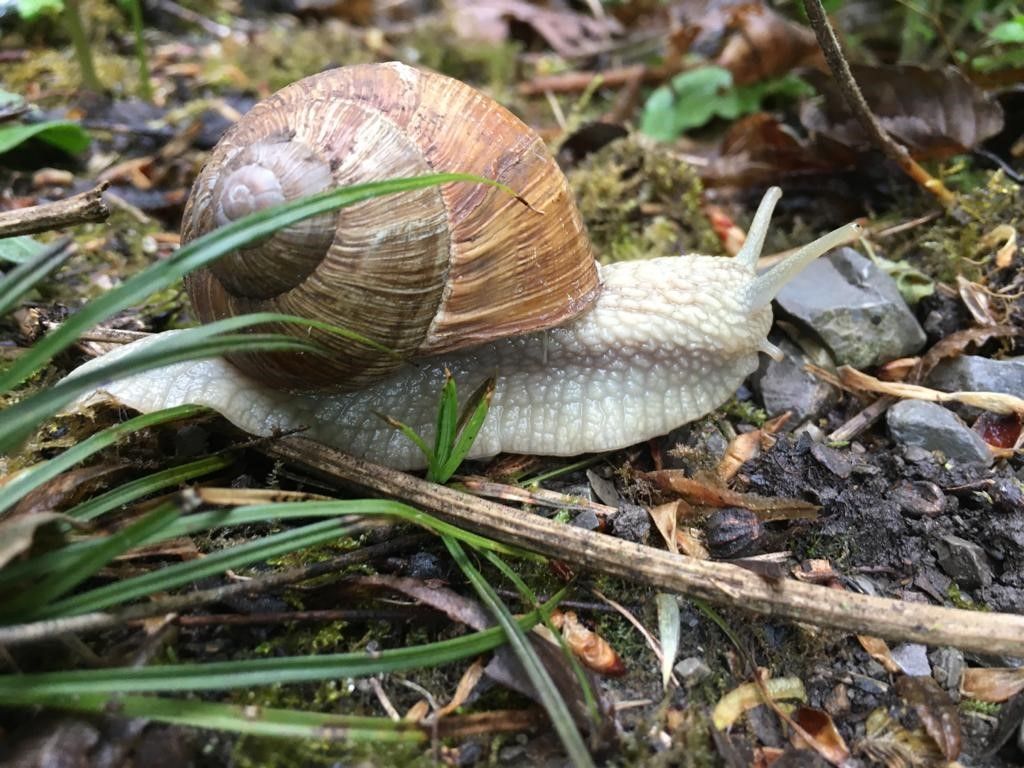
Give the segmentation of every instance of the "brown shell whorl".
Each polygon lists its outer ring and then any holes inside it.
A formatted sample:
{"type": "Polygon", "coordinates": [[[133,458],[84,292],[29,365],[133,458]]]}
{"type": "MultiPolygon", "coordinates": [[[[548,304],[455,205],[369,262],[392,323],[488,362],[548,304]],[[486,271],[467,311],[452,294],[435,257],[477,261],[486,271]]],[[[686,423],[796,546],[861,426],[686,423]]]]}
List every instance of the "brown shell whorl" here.
{"type": "MultiPolygon", "coordinates": [[[[331,187],[436,172],[470,173],[502,181],[530,202],[532,209],[493,187],[459,183],[378,198],[303,222],[228,256],[209,269],[197,271],[186,282],[199,318],[204,321],[260,310],[284,312],[334,323],[373,338],[405,359],[466,347],[504,335],[524,333],[556,325],[578,314],[597,296],[598,278],[589,242],[566,182],[539,137],[506,110],[463,83],[396,63],[338,68],[294,83],[257,105],[224,135],[195,184],[184,214],[183,238],[186,242],[252,210],[331,187]]],[[[302,359],[286,354],[238,355],[231,360],[251,375],[287,389],[354,389],[380,378],[403,363],[366,347],[304,326],[274,329],[310,337],[333,351],[329,358],[302,359]]]]}

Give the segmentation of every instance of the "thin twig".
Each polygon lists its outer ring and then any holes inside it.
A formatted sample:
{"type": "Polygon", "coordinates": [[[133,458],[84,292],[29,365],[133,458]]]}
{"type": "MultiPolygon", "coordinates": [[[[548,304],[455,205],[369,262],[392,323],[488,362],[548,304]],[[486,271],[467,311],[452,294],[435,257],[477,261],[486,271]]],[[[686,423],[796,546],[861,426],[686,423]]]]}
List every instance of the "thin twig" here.
{"type": "Polygon", "coordinates": [[[572,565],[753,612],[834,629],[932,645],[950,645],[969,651],[1024,656],[1024,616],[953,609],[832,590],[791,580],[768,581],[740,567],[726,563],[702,561],[565,525],[507,506],[491,502],[344,454],[308,439],[292,436],[267,446],[271,456],[299,463],[325,477],[363,486],[383,495],[405,500],[440,517],[497,540],[548,555],[572,565]]]}
{"type": "Polygon", "coordinates": [[[110,182],[102,182],[94,188],[86,192],[61,200],[25,208],[0,212],[0,238],[31,234],[58,229],[83,223],[104,221],[111,213],[102,196],[110,182]]]}
{"type": "Polygon", "coordinates": [[[889,135],[874,116],[853,76],[820,0],[803,0],[804,8],[833,76],[850,110],[859,122],[868,137],[913,180],[934,195],[945,208],[954,208],[957,202],[956,198],[940,180],[933,177],[910,156],[909,152],[889,135]]]}

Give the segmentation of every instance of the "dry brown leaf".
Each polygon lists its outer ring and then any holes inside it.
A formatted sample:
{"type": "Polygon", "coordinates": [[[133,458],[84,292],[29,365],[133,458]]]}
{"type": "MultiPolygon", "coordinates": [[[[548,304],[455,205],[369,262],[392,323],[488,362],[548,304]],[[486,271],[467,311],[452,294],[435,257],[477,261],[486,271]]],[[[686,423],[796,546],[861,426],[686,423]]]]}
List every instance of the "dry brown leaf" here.
{"type": "Polygon", "coordinates": [[[871,636],[863,635],[857,635],[857,638],[863,648],[874,660],[878,662],[891,674],[900,674],[902,669],[892,656],[889,648],[887,644],[883,639],[871,636]]]}
{"type": "Polygon", "coordinates": [[[450,702],[439,709],[436,714],[437,718],[448,716],[465,703],[484,674],[484,665],[482,659],[477,659],[463,673],[450,702]]]}
{"type": "Polygon", "coordinates": [[[822,57],[814,34],[809,28],[791,21],[763,4],[748,1],[736,3],[728,25],[729,35],[714,63],[731,71],[735,85],[748,85],[784,75],[795,68],[818,62],[822,57]]]}
{"type": "Polygon", "coordinates": [[[69,508],[90,494],[106,486],[112,477],[123,470],[126,464],[102,464],[93,466],[75,468],[64,472],[33,490],[19,501],[6,515],[7,519],[24,514],[57,511],[69,508]]]}
{"type": "Polygon", "coordinates": [[[993,326],[997,324],[997,320],[992,313],[992,309],[989,301],[989,293],[987,289],[980,285],[966,279],[962,275],[958,275],[956,279],[958,291],[961,299],[977,324],[981,326],[993,326]]]}
{"type": "Polygon", "coordinates": [[[892,768],[932,768],[942,757],[935,743],[921,730],[909,731],[891,717],[885,707],[871,711],[865,723],[865,737],[855,745],[857,752],[866,755],[872,765],[876,764],[892,768]]]}
{"type": "MultiPolygon", "coordinates": [[[[1003,126],[1003,112],[995,99],[976,86],[955,69],[931,69],[910,65],[854,65],[853,73],[871,110],[885,129],[906,146],[916,158],[942,158],[966,152],[1000,131],[1003,126]]],[[[874,146],[858,120],[851,114],[834,80],[823,72],[811,71],[805,76],[824,97],[823,103],[808,101],[801,106],[801,121],[807,129],[848,147],[862,149],[874,146]]]]}
{"type": "Polygon", "coordinates": [[[453,620],[476,630],[482,630],[493,624],[486,611],[477,601],[467,598],[440,584],[423,581],[418,579],[379,574],[355,577],[350,580],[349,584],[388,589],[399,592],[443,613],[453,620]]]}
{"type": "Polygon", "coordinates": [[[687,477],[683,470],[660,470],[643,474],[643,478],[650,481],[662,490],[677,493],[690,503],[698,506],[721,507],[740,507],[756,512],[763,521],[790,519],[812,519],[816,517],[818,506],[799,499],[777,498],[767,498],[754,494],[742,493],[723,487],[717,481],[700,479],[687,477]]]}
{"type": "Polygon", "coordinates": [[[838,584],[838,576],[827,559],[812,559],[803,562],[793,568],[791,572],[795,579],[805,582],[819,584],[838,584]]]}
{"type": "Polygon", "coordinates": [[[920,358],[916,357],[902,358],[888,362],[878,367],[877,371],[877,375],[880,380],[888,382],[895,382],[904,381],[916,370],[920,363],[920,358]]]}
{"type": "Polygon", "coordinates": [[[564,58],[571,58],[588,56],[605,49],[612,38],[622,32],[622,27],[613,16],[598,18],[568,10],[555,10],[541,7],[522,0],[450,0],[447,4],[450,19],[457,35],[465,39],[501,43],[510,39],[510,22],[515,21],[529,26],[557,53],[564,58]]]}
{"type": "Polygon", "coordinates": [[[792,713],[791,718],[813,742],[808,744],[802,736],[794,732],[791,737],[793,744],[799,748],[810,747],[833,765],[842,766],[851,756],[849,748],[837,729],[831,717],[826,712],[809,707],[801,706],[792,713]]]}
{"type": "Polygon", "coordinates": [[[716,474],[721,483],[726,484],[734,477],[745,462],[757,457],[760,452],[762,435],[761,430],[752,430],[754,431],[739,434],[730,441],[725,453],[716,468],[716,474]]]}
{"type": "Polygon", "coordinates": [[[1015,414],[1024,416],[1024,399],[1011,395],[993,392],[962,391],[946,393],[923,386],[894,382],[885,382],[848,366],[840,366],[839,371],[840,379],[845,386],[853,389],[904,398],[916,399],[938,403],[957,402],[1001,414],[1015,414]]]}
{"type": "Polygon", "coordinates": [[[962,740],[959,712],[946,691],[942,689],[931,676],[909,676],[904,675],[896,679],[896,690],[914,709],[928,734],[937,745],[947,761],[955,761],[961,752],[962,740]]]}
{"type": "Polygon", "coordinates": [[[570,649],[588,668],[599,674],[610,677],[618,677],[624,675],[627,670],[621,658],[611,645],[599,635],[583,625],[573,611],[554,611],[551,616],[551,623],[561,631],[563,638],[570,649]]]}
{"type": "Polygon", "coordinates": [[[1024,690],[1024,668],[966,668],[963,673],[960,684],[960,690],[963,695],[977,700],[997,703],[1006,701],[1024,690]]]}
{"type": "Polygon", "coordinates": [[[980,346],[991,339],[1020,335],[1022,330],[1011,325],[998,325],[971,328],[956,332],[940,340],[922,357],[920,377],[925,377],[942,359],[953,358],[961,355],[972,345],[980,346]]]}
{"type": "Polygon", "coordinates": [[[647,508],[650,516],[669,551],[678,555],[678,548],[676,539],[677,525],[677,516],[680,503],[686,503],[677,501],[662,504],[647,508]]]}

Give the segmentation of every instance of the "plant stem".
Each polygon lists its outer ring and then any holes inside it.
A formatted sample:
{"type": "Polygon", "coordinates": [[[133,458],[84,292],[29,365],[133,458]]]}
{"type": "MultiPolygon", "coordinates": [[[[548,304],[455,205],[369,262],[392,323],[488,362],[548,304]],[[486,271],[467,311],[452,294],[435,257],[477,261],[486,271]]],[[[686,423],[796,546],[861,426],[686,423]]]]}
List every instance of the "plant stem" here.
{"type": "Polygon", "coordinates": [[[97,92],[103,91],[102,85],[96,73],[92,56],[91,46],[84,29],[80,12],[78,0],[65,0],[63,14],[66,28],[72,40],[81,75],[82,85],[87,89],[97,92]]]}

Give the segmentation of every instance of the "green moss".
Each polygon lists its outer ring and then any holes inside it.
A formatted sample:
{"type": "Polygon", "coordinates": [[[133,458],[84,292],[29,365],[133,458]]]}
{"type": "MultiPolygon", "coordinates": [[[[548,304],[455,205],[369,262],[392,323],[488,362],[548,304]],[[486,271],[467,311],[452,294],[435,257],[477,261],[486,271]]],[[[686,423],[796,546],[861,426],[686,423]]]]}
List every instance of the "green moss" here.
{"type": "Polygon", "coordinates": [[[663,145],[658,145],[639,135],[631,135],[610,144],[585,159],[568,177],[600,261],[607,263],[622,260],[675,255],[686,252],[721,253],[721,245],[701,207],[701,184],[695,172],[663,145]]]}

